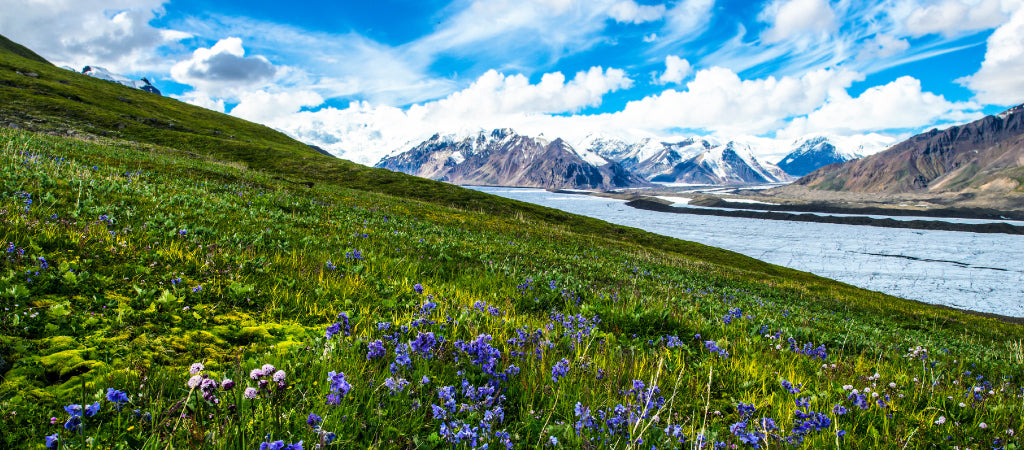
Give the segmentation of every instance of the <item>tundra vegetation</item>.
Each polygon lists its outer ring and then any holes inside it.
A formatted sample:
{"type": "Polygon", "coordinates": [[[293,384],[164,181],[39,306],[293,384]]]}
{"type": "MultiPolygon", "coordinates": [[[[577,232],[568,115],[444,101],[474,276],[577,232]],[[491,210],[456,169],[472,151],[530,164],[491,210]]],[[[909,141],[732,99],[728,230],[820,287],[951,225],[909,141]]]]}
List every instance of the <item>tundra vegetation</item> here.
{"type": "Polygon", "coordinates": [[[1019,325],[893,298],[712,248],[328,158],[263,127],[47,66],[12,54],[0,54],[3,112],[23,129],[0,129],[0,429],[0,448],[306,448],[952,448],[1018,448],[1024,413],[1024,331],[1019,325]]]}

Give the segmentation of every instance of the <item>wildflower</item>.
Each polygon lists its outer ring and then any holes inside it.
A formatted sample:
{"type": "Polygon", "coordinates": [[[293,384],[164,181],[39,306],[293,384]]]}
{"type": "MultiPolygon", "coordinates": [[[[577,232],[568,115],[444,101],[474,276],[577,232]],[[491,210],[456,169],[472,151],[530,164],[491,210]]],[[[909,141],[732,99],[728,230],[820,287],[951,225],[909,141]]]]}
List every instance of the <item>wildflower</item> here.
{"type": "Polygon", "coordinates": [[[202,289],[202,285],[198,285],[192,288],[192,292],[196,293],[201,291],[202,289]]]}
{"type": "Polygon", "coordinates": [[[258,390],[252,387],[247,387],[244,392],[243,397],[247,399],[257,399],[258,397],[258,390]]]}
{"type": "Polygon", "coordinates": [[[550,436],[549,441],[550,445],[555,446],[559,445],[558,444],[558,440],[557,437],[553,436],[550,436]]]}
{"type": "Polygon", "coordinates": [[[391,395],[394,395],[403,391],[404,387],[410,383],[403,378],[398,378],[390,377],[385,380],[384,384],[390,391],[391,395]]]}
{"type": "Polygon", "coordinates": [[[224,378],[221,383],[221,388],[226,391],[233,389],[236,383],[232,380],[227,378],[224,378]]]}
{"type": "Polygon", "coordinates": [[[430,378],[426,375],[424,375],[421,380],[421,384],[429,384],[430,382],[430,378]]]}
{"type": "Polygon", "coordinates": [[[279,384],[283,384],[285,381],[286,377],[286,373],[282,370],[276,370],[278,371],[274,372],[272,377],[273,381],[279,384]]]}
{"type": "Polygon", "coordinates": [[[327,396],[327,403],[334,405],[340,404],[341,399],[351,390],[351,385],[347,382],[345,374],[332,371],[328,373],[328,379],[331,393],[327,396]]]}
{"type": "Polygon", "coordinates": [[[86,417],[90,417],[94,415],[99,412],[100,408],[100,406],[99,402],[95,402],[91,405],[86,405],[85,409],[85,413],[86,417]]]}
{"type": "Polygon", "coordinates": [[[728,358],[730,354],[726,350],[718,347],[715,341],[709,340],[704,342],[705,348],[709,351],[718,354],[719,357],[724,358],[728,358]]]}
{"type": "Polygon", "coordinates": [[[394,361],[390,367],[390,372],[395,373],[402,367],[406,367],[411,364],[411,360],[408,355],[407,348],[406,344],[400,344],[395,348],[396,356],[394,361]]]}
{"type": "Polygon", "coordinates": [[[190,373],[191,375],[195,375],[199,373],[204,370],[204,365],[200,363],[195,363],[191,365],[190,369],[190,373]]]}
{"type": "Polygon", "coordinates": [[[568,373],[569,369],[569,363],[567,359],[563,358],[563,359],[554,365],[552,369],[552,380],[556,383],[568,373]]]}
{"type": "Polygon", "coordinates": [[[423,292],[423,288],[421,284],[420,283],[416,283],[413,287],[414,291],[418,294],[422,294],[423,292]]]}
{"type": "Polygon", "coordinates": [[[836,404],[833,409],[833,413],[837,415],[845,415],[848,411],[846,408],[841,405],[836,404]]]}
{"type": "Polygon", "coordinates": [[[941,425],[945,423],[946,422],[946,418],[944,416],[940,416],[934,423],[937,425],[941,425]]]}
{"type": "Polygon", "coordinates": [[[268,364],[264,364],[261,368],[261,369],[263,376],[267,376],[275,372],[276,369],[274,365],[268,364]]]}
{"type": "Polygon", "coordinates": [[[424,333],[420,332],[415,340],[411,344],[413,350],[424,355],[428,358],[430,357],[430,353],[437,342],[437,340],[433,332],[424,333]]]}
{"type": "Polygon", "coordinates": [[[379,339],[368,344],[368,348],[367,359],[373,359],[383,357],[386,353],[386,349],[382,341],[379,339]]]}
{"type": "Polygon", "coordinates": [[[187,382],[187,386],[191,389],[195,389],[199,386],[203,379],[204,378],[200,375],[193,375],[187,382]]]}
{"type": "Polygon", "coordinates": [[[344,336],[350,336],[350,331],[349,318],[347,314],[343,312],[338,315],[338,318],[343,320],[340,322],[336,322],[327,328],[325,335],[328,340],[335,335],[340,333],[344,330],[344,336]]]}
{"type": "Polygon", "coordinates": [[[322,421],[321,417],[314,413],[310,413],[306,421],[309,426],[315,429],[319,426],[322,421]]]}
{"type": "Polygon", "coordinates": [[[129,399],[125,392],[117,390],[112,388],[107,388],[106,399],[110,402],[116,403],[116,408],[120,411],[122,404],[129,401],[129,399]]]}
{"type": "Polygon", "coordinates": [[[250,375],[249,375],[252,380],[257,380],[263,376],[263,372],[262,370],[257,368],[258,369],[253,369],[250,371],[250,375]]]}
{"type": "Polygon", "coordinates": [[[984,422],[983,422],[979,424],[979,428],[983,429],[987,429],[988,427],[988,425],[984,422]]]}
{"type": "Polygon", "coordinates": [[[46,448],[53,448],[57,447],[59,434],[55,433],[52,435],[45,436],[45,442],[46,448]]]}

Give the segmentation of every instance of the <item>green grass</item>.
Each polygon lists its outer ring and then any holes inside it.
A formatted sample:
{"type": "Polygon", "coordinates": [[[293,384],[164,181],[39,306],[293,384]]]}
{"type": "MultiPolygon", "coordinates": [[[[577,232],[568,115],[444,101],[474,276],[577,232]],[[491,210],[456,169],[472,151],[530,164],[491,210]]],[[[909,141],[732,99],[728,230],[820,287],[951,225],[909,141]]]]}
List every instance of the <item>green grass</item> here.
{"type": "Polygon", "coordinates": [[[904,448],[1016,446],[1024,412],[1018,375],[1024,362],[1024,330],[1020,326],[886,296],[748,258],[738,254],[325,157],[267,128],[0,53],[1,114],[31,131],[0,129],[0,303],[0,448],[40,448],[56,432],[61,448],[257,448],[266,437],[310,447],[335,432],[334,448],[497,448],[507,441],[519,448],[551,447],[553,437],[569,448],[692,448],[698,436],[746,448],[736,424],[746,419],[747,433],[764,432],[760,447],[784,448],[801,439],[805,448],[904,448]],[[237,381],[231,391],[191,389],[186,383],[193,362],[205,364],[200,376],[237,381]],[[101,404],[78,433],[64,429],[66,404],[101,404]],[[342,372],[353,388],[336,405],[328,404],[328,372],[342,372]],[[285,372],[283,388],[248,378],[265,363],[285,372]],[[800,435],[796,400],[823,425],[800,435]],[[401,347],[424,343],[428,332],[438,341],[423,353],[407,348],[408,366],[397,355],[401,347]],[[349,331],[325,339],[325,330],[344,312],[349,319],[349,331]],[[126,392],[130,401],[119,410],[104,396],[108,387],[126,392]],[[844,386],[877,392],[884,405],[868,393],[861,409],[844,386]],[[370,345],[379,339],[387,351],[382,358],[368,358],[370,345]],[[310,412],[324,418],[318,430],[306,424],[310,412]],[[479,435],[478,441],[456,441],[459,430],[479,435]],[[409,382],[399,393],[387,387],[388,379],[409,382]],[[446,406],[446,385],[455,388],[454,407],[446,406]],[[258,389],[258,399],[241,398],[245,387],[258,389]],[[783,381],[803,385],[798,395],[783,387],[783,381]],[[36,71],[39,78],[19,76],[11,69],[36,71]],[[605,417],[588,426],[584,412],[605,417]],[[742,417],[740,402],[757,410],[742,417]],[[756,429],[770,418],[778,428],[756,429]],[[908,358],[918,345],[929,351],[908,358]]]}

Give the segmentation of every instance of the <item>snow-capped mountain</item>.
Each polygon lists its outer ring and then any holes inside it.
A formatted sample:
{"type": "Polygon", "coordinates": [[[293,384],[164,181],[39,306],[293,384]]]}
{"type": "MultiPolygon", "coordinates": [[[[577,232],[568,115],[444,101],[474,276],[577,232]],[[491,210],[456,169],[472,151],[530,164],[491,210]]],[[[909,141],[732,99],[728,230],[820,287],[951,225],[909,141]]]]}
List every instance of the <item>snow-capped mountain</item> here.
{"type": "Polygon", "coordinates": [[[827,137],[811,137],[794,142],[794,150],[784,157],[777,165],[787,173],[796,177],[800,177],[829,164],[840,163],[861,157],[853,152],[839,150],[827,137]]]}
{"type": "Polygon", "coordinates": [[[550,142],[542,136],[534,137],[520,135],[511,129],[504,128],[465,137],[438,134],[408,150],[382,159],[376,166],[423,177],[465,185],[490,185],[549,188],[607,189],[648,185],[645,180],[632,174],[617,163],[611,162],[591,150],[578,150],[560,138],[550,142]]]}
{"type": "Polygon", "coordinates": [[[715,145],[706,141],[699,141],[687,147],[694,148],[694,144],[705,148],[697,154],[673,166],[670,170],[651,177],[651,181],[665,183],[718,184],[740,184],[785,182],[794,179],[775,165],[758,161],[754,156],[749,146],[731,141],[723,145],[715,145]]]}
{"type": "Polygon", "coordinates": [[[656,182],[708,184],[739,184],[788,181],[792,179],[776,166],[758,160],[753,156],[750,146],[731,141],[723,144],[713,139],[696,137],[678,140],[645,138],[632,142],[604,137],[584,139],[581,144],[590,150],[618,163],[634,173],[656,182]]]}
{"type": "Polygon", "coordinates": [[[124,85],[130,87],[159,95],[161,95],[160,91],[145,77],[140,80],[134,80],[122,75],[111,72],[104,68],[96,66],[85,66],[81,73],[90,76],[124,85]]]}

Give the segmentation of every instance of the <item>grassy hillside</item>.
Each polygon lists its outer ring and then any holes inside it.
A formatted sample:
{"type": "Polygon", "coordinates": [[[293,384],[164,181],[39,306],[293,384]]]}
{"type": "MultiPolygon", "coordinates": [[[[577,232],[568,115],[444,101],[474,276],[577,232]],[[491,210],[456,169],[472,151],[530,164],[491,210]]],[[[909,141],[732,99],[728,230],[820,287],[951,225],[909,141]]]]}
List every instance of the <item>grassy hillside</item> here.
{"type": "Polygon", "coordinates": [[[22,129],[0,129],[0,303],[0,448],[40,448],[51,439],[60,448],[257,448],[265,441],[337,448],[533,448],[559,445],[574,448],[691,448],[695,446],[902,448],[1021,445],[1015,434],[1024,420],[1019,373],[1024,360],[1024,330],[1020,326],[910,302],[759,262],[741,255],[329,158],[267,128],[11,55],[0,54],[0,115],[22,129]],[[25,68],[39,74],[38,79],[15,74],[25,68]]]}

